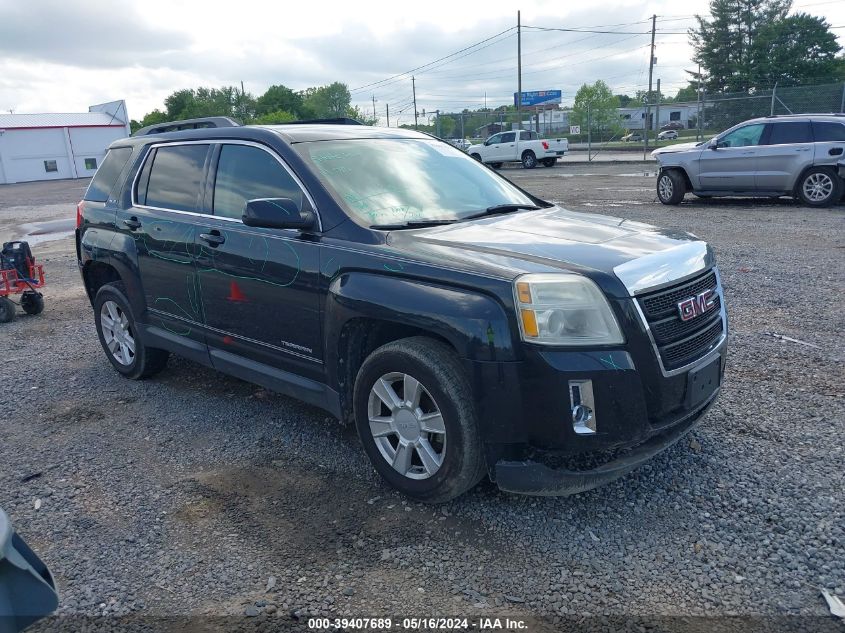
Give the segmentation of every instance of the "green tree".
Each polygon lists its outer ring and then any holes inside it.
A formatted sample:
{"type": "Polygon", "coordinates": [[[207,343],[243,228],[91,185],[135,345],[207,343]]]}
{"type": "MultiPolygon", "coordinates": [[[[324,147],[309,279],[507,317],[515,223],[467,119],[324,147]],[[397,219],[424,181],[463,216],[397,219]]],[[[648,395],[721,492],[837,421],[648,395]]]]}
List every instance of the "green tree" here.
{"type": "Polygon", "coordinates": [[[618,100],[621,107],[628,107],[633,98],[627,95],[623,94],[618,94],[620,95],[615,95],[618,100]]]}
{"type": "Polygon", "coordinates": [[[698,27],[690,30],[690,41],[695,50],[695,61],[699,62],[707,77],[706,86],[708,94],[751,91],[771,88],[775,82],[792,85],[823,80],[833,80],[839,66],[836,56],[840,49],[827,21],[804,14],[788,15],[792,5],[791,0],[710,0],[711,20],[697,15],[698,27]]]}
{"type": "Polygon", "coordinates": [[[256,116],[260,116],[281,111],[294,114],[300,116],[302,112],[303,99],[302,95],[283,85],[272,85],[259,97],[255,100],[255,112],[256,116]]]}
{"type": "Polygon", "coordinates": [[[285,110],[278,110],[266,113],[256,117],[249,122],[251,123],[265,125],[271,125],[288,123],[296,120],[299,118],[294,114],[285,110]]]}
{"type": "Polygon", "coordinates": [[[165,122],[169,120],[169,118],[167,114],[157,109],[155,109],[144,116],[141,121],[132,120],[130,123],[130,128],[132,133],[136,132],[137,130],[150,125],[153,125],[165,122]]]}
{"type": "Polygon", "coordinates": [[[351,105],[351,95],[347,85],[340,82],[335,82],[326,86],[306,90],[303,96],[303,102],[313,113],[316,118],[329,118],[349,116],[351,105]]]}
{"type": "Polygon", "coordinates": [[[620,131],[622,127],[617,109],[619,108],[619,99],[613,95],[609,87],[605,82],[599,80],[592,84],[585,84],[580,87],[575,96],[570,120],[573,125],[581,125],[582,133],[586,133],[588,124],[588,113],[592,132],[596,132],[614,134],[620,131]]]}

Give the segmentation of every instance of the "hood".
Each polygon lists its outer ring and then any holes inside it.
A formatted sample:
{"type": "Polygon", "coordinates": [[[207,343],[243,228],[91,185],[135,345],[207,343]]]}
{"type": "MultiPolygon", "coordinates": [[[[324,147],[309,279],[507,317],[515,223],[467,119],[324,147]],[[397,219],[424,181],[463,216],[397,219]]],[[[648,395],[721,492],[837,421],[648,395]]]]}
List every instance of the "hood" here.
{"type": "Polygon", "coordinates": [[[655,156],[659,154],[672,153],[694,149],[702,142],[688,142],[686,143],[680,143],[656,149],[650,155],[655,156]]]}
{"type": "Polygon", "coordinates": [[[661,266],[659,253],[665,253],[672,260],[671,253],[693,244],[705,249],[705,244],[691,234],[664,230],[645,224],[608,216],[567,211],[558,207],[491,217],[443,226],[412,230],[392,231],[388,237],[388,244],[406,255],[422,258],[511,279],[523,273],[567,271],[588,275],[613,295],[627,295],[613,270],[623,266],[627,270],[638,267],[629,263],[646,257],[665,273],[669,266],[661,266]]]}

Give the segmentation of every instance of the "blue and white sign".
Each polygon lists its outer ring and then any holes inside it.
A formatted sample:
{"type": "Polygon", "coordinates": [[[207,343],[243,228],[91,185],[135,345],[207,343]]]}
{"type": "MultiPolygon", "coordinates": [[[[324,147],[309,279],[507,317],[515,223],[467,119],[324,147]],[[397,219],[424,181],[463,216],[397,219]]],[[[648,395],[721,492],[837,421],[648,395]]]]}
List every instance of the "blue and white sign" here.
{"type": "MultiPolygon", "coordinates": [[[[560,104],[562,97],[562,91],[558,90],[548,90],[544,91],[540,91],[522,92],[521,106],[532,106],[556,104],[560,104]]],[[[515,91],[514,96],[514,105],[517,105],[517,94],[515,91]]]]}

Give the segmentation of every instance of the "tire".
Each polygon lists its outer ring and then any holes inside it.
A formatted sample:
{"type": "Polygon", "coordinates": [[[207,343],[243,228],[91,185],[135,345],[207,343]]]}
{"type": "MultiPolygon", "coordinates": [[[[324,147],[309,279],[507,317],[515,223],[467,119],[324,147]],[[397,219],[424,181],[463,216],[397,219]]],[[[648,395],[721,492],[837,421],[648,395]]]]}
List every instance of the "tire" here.
{"type": "Polygon", "coordinates": [[[686,190],[686,183],[681,173],[676,170],[672,169],[661,172],[657,181],[657,194],[659,201],[665,205],[677,205],[683,200],[686,190]]]}
{"type": "Polygon", "coordinates": [[[800,179],[796,187],[797,198],[805,205],[813,207],[827,207],[837,202],[842,195],[843,183],[841,179],[832,169],[824,167],[811,167],[800,179]]]}
{"type": "Polygon", "coordinates": [[[472,153],[470,156],[476,160],[480,162],[481,162],[481,158],[480,154],[476,153],[472,153]]]}
{"type": "Polygon", "coordinates": [[[532,150],[527,150],[522,154],[521,161],[524,169],[534,169],[537,165],[537,160],[536,156],[532,150]]]}
{"type": "Polygon", "coordinates": [[[169,355],[167,351],[145,346],[140,338],[133,310],[126,296],[125,288],[121,281],[103,285],[97,293],[94,300],[95,322],[99,339],[107,357],[115,369],[125,377],[136,380],[149,377],[159,372],[165,367],[169,355]]]}
{"type": "Polygon", "coordinates": [[[25,292],[21,298],[21,306],[25,313],[35,316],[42,313],[44,309],[44,303],[43,294],[36,292],[25,292]]]}
{"type": "Polygon", "coordinates": [[[6,297],[0,297],[0,323],[7,323],[13,321],[16,317],[16,305],[11,300],[6,297]]]}
{"type": "Polygon", "coordinates": [[[543,166],[548,168],[553,167],[554,167],[557,162],[557,158],[546,158],[541,161],[543,166]]]}
{"type": "Polygon", "coordinates": [[[496,163],[492,163],[488,164],[494,169],[499,169],[502,167],[503,163],[499,162],[494,162],[496,163]]]}
{"type": "Polygon", "coordinates": [[[459,361],[452,350],[441,342],[424,337],[412,337],[389,343],[375,350],[362,364],[354,385],[354,406],[356,426],[364,448],[375,469],[389,485],[411,498],[428,503],[442,503],[459,496],[475,486],[487,472],[470,386],[459,361]],[[412,401],[405,400],[407,391],[412,401]]]}

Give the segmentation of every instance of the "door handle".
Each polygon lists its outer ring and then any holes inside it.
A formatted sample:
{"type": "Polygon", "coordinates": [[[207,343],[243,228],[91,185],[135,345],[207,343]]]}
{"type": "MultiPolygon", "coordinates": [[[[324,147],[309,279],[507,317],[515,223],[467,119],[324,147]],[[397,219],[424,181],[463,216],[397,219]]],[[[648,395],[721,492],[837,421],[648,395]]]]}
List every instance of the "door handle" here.
{"type": "Polygon", "coordinates": [[[225,242],[225,237],[215,230],[210,233],[203,233],[199,234],[200,239],[201,239],[213,247],[219,246],[225,242]]]}
{"type": "Polygon", "coordinates": [[[835,148],[831,148],[828,153],[832,156],[842,155],[843,153],[843,148],[839,147],[835,148]]]}
{"type": "Polygon", "coordinates": [[[130,218],[123,220],[124,225],[128,227],[131,230],[136,230],[140,228],[143,224],[134,216],[130,217],[130,218]]]}

